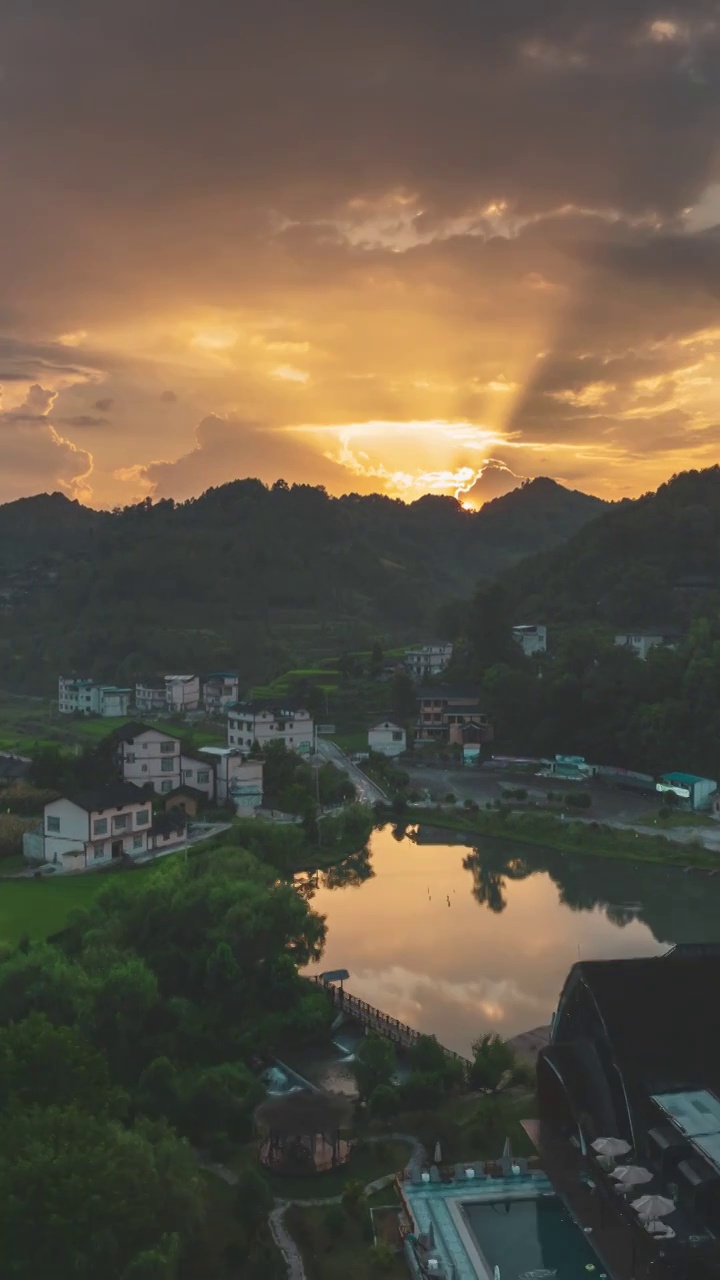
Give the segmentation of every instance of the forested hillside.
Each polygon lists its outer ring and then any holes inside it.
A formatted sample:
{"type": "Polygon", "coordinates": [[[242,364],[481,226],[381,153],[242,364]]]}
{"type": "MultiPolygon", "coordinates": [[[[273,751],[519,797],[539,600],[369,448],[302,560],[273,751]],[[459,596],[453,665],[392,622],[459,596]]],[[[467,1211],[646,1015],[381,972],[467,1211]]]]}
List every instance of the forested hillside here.
{"type": "Polygon", "coordinates": [[[410,505],[378,495],[332,498],[321,488],[244,480],[225,485],[184,504],[147,502],[110,513],[94,513],[54,493],[0,507],[0,683],[6,687],[50,692],[59,670],[79,670],[101,679],[128,680],[147,670],[239,668],[247,683],[261,681],[294,660],[366,646],[378,635],[403,642],[432,634],[438,603],[470,592],[478,580],[492,577],[532,551],[556,546],[606,507],[600,500],[564,489],[550,480],[537,480],[473,513],[452,498],[427,496],[410,505]]]}
{"type": "Polygon", "coordinates": [[[682,473],[639,501],[616,505],[557,548],[526,560],[508,573],[504,580],[512,600],[521,613],[535,620],[599,623],[618,628],[666,626],[715,609],[720,578],[720,466],[682,473]]]}

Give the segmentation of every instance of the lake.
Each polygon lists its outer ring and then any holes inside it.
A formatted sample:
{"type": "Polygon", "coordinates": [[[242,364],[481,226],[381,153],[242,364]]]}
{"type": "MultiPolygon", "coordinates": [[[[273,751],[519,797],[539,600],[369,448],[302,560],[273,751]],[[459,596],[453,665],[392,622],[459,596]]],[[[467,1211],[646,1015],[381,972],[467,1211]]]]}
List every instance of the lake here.
{"type": "Polygon", "coordinates": [[[654,865],[564,855],[502,840],[409,828],[406,834],[390,825],[374,833],[369,849],[328,872],[313,877],[306,889],[314,908],[327,918],[327,941],[321,963],[308,972],[348,968],[347,990],[424,1032],[432,1033],[447,1047],[469,1056],[471,1041],[487,1030],[507,1037],[549,1022],[569,967],[578,960],[660,954],[676,941],[720,941],[720,877],[654,865]]]}

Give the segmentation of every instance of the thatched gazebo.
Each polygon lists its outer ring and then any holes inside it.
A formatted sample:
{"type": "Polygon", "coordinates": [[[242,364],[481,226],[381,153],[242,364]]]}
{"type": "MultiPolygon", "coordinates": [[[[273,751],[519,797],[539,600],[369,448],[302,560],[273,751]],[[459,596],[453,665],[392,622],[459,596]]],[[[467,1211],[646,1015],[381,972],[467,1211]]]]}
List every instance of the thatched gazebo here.
{"type": "Polygon", "coordinates": [[[350,1155],[352,1143],[340,1137],[340,1130],[348,1125],[352,1113],[348,1099],[341,1095],[321,1092],[298,1091],[269,1097],[255,1109],[255,1120],[262,1137],[259,1160],[272,1172],[290,1175],[315,1174],[333,1170],[346,1163],[350,1155]]]}

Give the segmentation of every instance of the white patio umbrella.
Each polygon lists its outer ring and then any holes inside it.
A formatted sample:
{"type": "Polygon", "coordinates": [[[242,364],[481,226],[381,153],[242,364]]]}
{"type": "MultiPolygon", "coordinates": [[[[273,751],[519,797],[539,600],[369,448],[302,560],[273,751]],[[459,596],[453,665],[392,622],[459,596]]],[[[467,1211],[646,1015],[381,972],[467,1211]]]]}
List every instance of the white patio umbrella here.
{"type": "Polygon", "coordinates": [[[442,1155],[441,1144],[439,1140],[435,1143],[434,1156],[434,1163],[438,1165],[442,1163],[442,1155]]]}
{"type": "Polygon", "coordinates": [[[632,1206],[640,1216],[648,1220],[654,1220],[674,1212],[676,1207],[672,1199],[656,1194],[648,1194],[632,1202],[632,1206]]]}
{"type": "Polygon", "coordinates": [[[628,1165],[618,1165],[609,1175],[624,1187],[628,1187],[645,1183],[651,1181],[653,1176],[650,1171],[640,1166],[628,1165]]]}
{"type": "Polygon", "coordinates": [[[625,1140],[615,1137],[600,1137],[592,1143],[593,1150],[599,1154],[613,1158],[629,1154],[631,1149],[630,1145],[625,1140]]]}

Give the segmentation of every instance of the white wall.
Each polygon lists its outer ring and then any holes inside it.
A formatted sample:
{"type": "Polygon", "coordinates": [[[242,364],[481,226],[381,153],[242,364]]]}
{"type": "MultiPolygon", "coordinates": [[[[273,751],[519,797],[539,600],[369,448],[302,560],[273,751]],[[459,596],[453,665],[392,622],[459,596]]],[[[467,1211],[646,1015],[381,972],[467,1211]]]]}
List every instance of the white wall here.
{"type": "Polygon", "coordinates": [[[373,727],[368,734],[368,745],[371,750],[389,757],[400,755],[406,750],[406,734],[404,729],[391,722],[386,722],[373,727]]]}
{"type": "Polygon", "coordinates": [[[105,865],[113,860],[113,845],[122,844],[122,853],[131,856],[138,856],[147,851],[149,833],[152,822],[152,806],[149,800],[106,810],[89,813],[68,799],[64,798],[47,804],[44,811],[44,857],[47,862],[55,863],[67,870],[82,870],[86,867],[105,865]],[[55,821],[59,826],[59,830],[53,830],[55,821]]]}
{"type": "Polygon", "coordinates": [[[148,729],[131,743],[122,743],[122,768],[124,780],[139,786],[144,786],[151,783],[158,794],[165,794],[177,788],[181,782],[181,747],[180,740],[169,735],[160,730],[148,729]]]}
{"type": "Polygon", "coordinates": [[[280,720],[275,711],[245,712],[239,709],[228,712],[228,746],[244,750],[249,749],[256,740],[261,747],[271,741],[283,741],[288,748],[296,750],[301,747],[312,747],[314,743],[314,729],[313,720],[308,711],[290,712],[280,720]]]}
{"type": "Polygon", "coordinates": [[[183,712],[189,710],[196,710],[200,704],[200,681],[198,676],[190,675],[167,675],[165,679],[167,702],[169,709],[176,712],[183,712]]]}
{"type": "Polygon", "coordinates": [[[89,815],[70,800],[63,798],[45,805],[44,816],[45,856],[46,861],[62,860],[64,855],[73,850],[78,850],[84,853],[85,845],[89,837],[89,815]]]}
{"type": "Polygon", "coordinates": [[[181,775],[182,783],[186,783],[196,789],[204,792],[208,799],[213,799],[215,794],[215,780],[213,768],[210,761],[200,761],[196,758],[182,755],[181,760],[181,775]]]}

